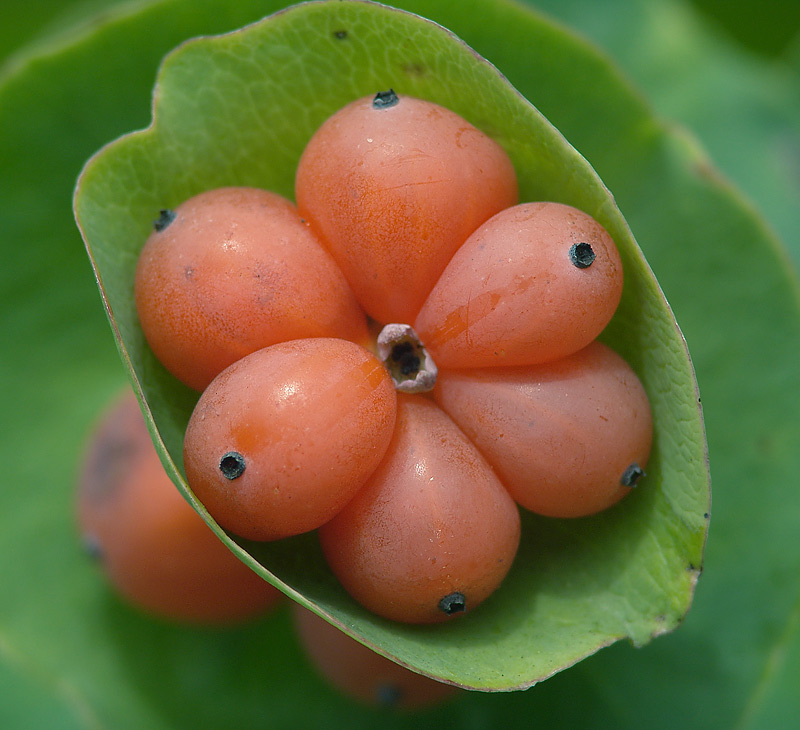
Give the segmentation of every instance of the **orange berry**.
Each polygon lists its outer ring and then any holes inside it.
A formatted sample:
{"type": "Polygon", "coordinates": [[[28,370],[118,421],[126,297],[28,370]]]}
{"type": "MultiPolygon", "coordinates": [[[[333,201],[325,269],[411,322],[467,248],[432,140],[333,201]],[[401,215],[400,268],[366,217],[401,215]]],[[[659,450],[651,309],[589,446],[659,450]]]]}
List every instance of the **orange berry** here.
{"type": "Polygon", "coordinates": [[[240,536],[256,540],[272,540],[312,530],[329,520],[350,500],[376,468],[389,444],[395,420],[396,395],[389,373],[375,356],[352,342],[327,337],[279,343],[242,358],[221,373],[202,394],[189,421],[184,443],[184,462],[189,485],[220,525],[240,536]]]}
{"type": "Polygon", "coordinates": [[[299,162],[296,179],[297,206],[331,252],[367,313],[379,322],[411,322],[453,253],[482,222],[517,201],[517,183],[513,166],[504,150],[492,139],[453,112],[431,102],[387,92],[353,102],[329,118],[312,137],[299,162]]]}
{"type": "Polygon", "coordinates": [[[518,509],[480,453],[437,405],[423,396],[399,394],[395,432],[385,458],[360,492],[329,522],[319,529],[320,542],[328,563],[347,591],[362,605],[377,614],[393,620],[416,623],[438,622],[476,607],[499,586],[511,566],[519,543],[520,525],[518,509]]]}
{"type": "Polygon", "coordinates": [[[603,227],[588,215],[572,207],[554,203],[524,203],[499,213],[473,233],[455,254],[417,316],[414,328],[439,368],[454,368],[534,364],[554,360],[578,351],[597,337],[612,317],[622,296],[623,276],[621,260],[615,244],[603,227]]]}
{"type": "Polygon", "coordinates": [[[146,611],[172,620],[209,624],[233,622],[251,617],[267,609],[283,595],[248,568],[223,544],[182,496],[162,466],[134,395],[129,391],[105,415],[91,438],[79,478],[77,501],[78,524],[88,549],[95,553],[112,584],[128,600],[146,611]]]}
{"type": "Polygon", "coordinates": [[[171,211],[164,211],[140,255],[135,280],[136,307],[145,337],[161,363],[184,383],[202,391],[219,372],[243,356],[277,342],[307,337],[339,337],[361,342],[366,336],[366,320],[341,272],[288,200],[267,191],[243,187],[215,189],[196,196],[171,211]]]}
{"type": "Polygon", "coordinates": [[[454,695],[458,691],[454,687],[416,673],[376,653],[315,614],[293,602],[291,607],[293,622],[302,645],[312,663],[323,677],[338,689],[350,697],[370,705],[398,709],[417,709],[437,704],[454,695]]]}
{"type": "Polygon", "coordinates": [[[652,422],[648,398],[635,373],[620,356],[598,340],[572,356],[545,365],[468,370],[440,371],[434,395],[436,400],[481,451],[516,501],[531,511],[554,517],[578,517],[604,510],[628,494],[642,476],[651,450],[652,422]]]}

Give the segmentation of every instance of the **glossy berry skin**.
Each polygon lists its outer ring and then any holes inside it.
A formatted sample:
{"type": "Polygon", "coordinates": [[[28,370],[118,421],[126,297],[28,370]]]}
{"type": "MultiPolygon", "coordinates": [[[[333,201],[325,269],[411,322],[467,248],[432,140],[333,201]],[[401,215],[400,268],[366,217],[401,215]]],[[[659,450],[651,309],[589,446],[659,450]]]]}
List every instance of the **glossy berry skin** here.
{"type": "Polygon", "coordinates": [[[524,203],[500,212],[473,233],[455,254],[420,311],[413,326],[440,368],[451,368],[520,365],[551,361],[577,352],[596,338],[613,316],[622,294],[623,274],[621,260],[613,240],[601,225],[579,210],[556,202],[524,203]],[[585,252],[589,257],[575,260],[575,252],[585,252]]]}
{"type": "Polygon", "coordinates": [[[453,696],[458,690],[454,687],[416,673],[380,655],[297,603],[293,603],[291,607],[292,617],[300,642],[312,664],[329,683],[351,698],[366,704],[386,709],[410,710],[436,705],[453,696]]]}
{"type": "Polygon", "coordinates": [[[522,506],[534,512],[553,517],[579,517],[605,510],[628,494],[641,474],[634,470],[624,476],[631,464],[645,469],[652,443],[652,418],[647,396],[635,373],[619,355],[598,340],[573,356],[543,365],[510,368],[440,371],[435,394],[436,401],[469,437],[493,467],[510,494],[522,506]]]}
{"type": "Polygon", "coordinates": [[[202,624],[225,624],[250,618],[261,613],[280,600],[282,594],[255,574],[222,543],[181,495],[162,466],[133,393],[128,391],[105,415],[90,440],[79,477],[77,500],[77,520],[86,546],[98,559],[109,580],[123,597],[146,612],[175,621],[202,624]]]}
{"type": "Polygon", "coordinates": [[[312,137],[301,157],[296,176],[296,198],[301,215],[308,219],[336,260],[365,311],[378,322],[411,322],[453,253],[476,228],[495,213],[517,202],[517,181],[511,161],[499,145],[460,116],[434,103],[400,95],[397,102],[375,108],[373,96],[354,101],[329,118],[312,137]]]}
{"type": "Polygon", "coordinates": [[[381,362],[361,346],[341,339],[318,338],[297,340],[270,346],[238,361],[221,373],[201,396],[190,419],[184,440],[184,462],[189,486],[219,524],[239,536],[255,540],[273,540],[313,530],[332,518],[358,491],[378,465],[389,444],[395,420],[396,398],[392,380],[381,362]],[[243,471],[235,476],[225,473],[226,463],[235,458],[242,458],[243,471]]]}
{"type": "Polygon", "coordinates": [[[362,341],[366,335],[366,320],[339,269],[289,201],[273,193],[253,188],[219,188],[197,195],[176,208],[174,220],[162,223],[150,236],[140,256],[135,277],[135,294],[138,315],[148,343],[164,367],[189,386],[201,392],[221,370],[249,353],[275,343],[297,338],[327,336],[362,341]]]}
{"type": "Polygon", "coordinates": [[[520,536],[520,521],[517,507],[482,456],[444,412],[423,395],[398,395],[397,423],[392,442],[380,466],[347,506],[319,530],[320,543],[329,565],[346,590],[362,605],[382,617],[409,623],[434,623],[474,609],[499,586],[513,562],[520,536]]]}

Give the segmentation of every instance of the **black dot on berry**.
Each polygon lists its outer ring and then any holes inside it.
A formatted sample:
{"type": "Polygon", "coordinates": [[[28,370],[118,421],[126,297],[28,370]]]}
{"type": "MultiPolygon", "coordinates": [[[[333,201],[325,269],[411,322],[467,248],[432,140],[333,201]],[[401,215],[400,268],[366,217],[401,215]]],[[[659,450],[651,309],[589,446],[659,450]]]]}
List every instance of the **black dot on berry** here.
{"type": "Polygon", "coordinates": [[[399,98],[392,88],[388,90],[377,93],[373,100],[372,105],[374,109],[383,109],[391,107],[399,103],[399,98]]]}
{"type": "Polygon", "coordinates": [[[403,691],[399,686],[393,683],[380,683],[375,690],[375,699],[380,706],[389,708],[393,707],[397,707],[403,698],[403,691]]]}
{"type": "Polygon", "coordinates": [[[92,533],[90,533],[83,536],[82,542],[84,551],[87,556],[94,561],[101,562],[104,556],[103,549],[98,537],[92,533]]]}
{"type": "Polygon", "coordinates": [[[159,218],[152,223],[156,232],[161,232],[165,229],[176,219],[177,215],[174,211],[167,209],[162,209],[159,214],[159,218]]]}
{"type": "Polygon", "coordinates": [[[571,246],[569,253],[571,262],[578,268],[588,268],[594,261],[596,256],[590,244],[585,242],[580,242],[571,246]]]}
{"type": "Polygon", "coordinates": [[[442,598],[438,605],[439,609],[448,616],[466,611],[466,600],[464,595],[459,592],[454,592],[442,598]]]}
{"type": "Polygon", "coordinates": [[[227,453],[220,459],[219,466],[221,473],[226,479],[233,480],[241,476],[244,472],[246,468],[246,463],[244,457],[238,452],[232,451],[227,453]]]}
{"type": "Polygon", "coordinates": [[[645,472],[638,464],[634,462],[624,471],[620,480],[620,485],[632,488],[637,486],[638,482],[645,476],[645,472]]]}

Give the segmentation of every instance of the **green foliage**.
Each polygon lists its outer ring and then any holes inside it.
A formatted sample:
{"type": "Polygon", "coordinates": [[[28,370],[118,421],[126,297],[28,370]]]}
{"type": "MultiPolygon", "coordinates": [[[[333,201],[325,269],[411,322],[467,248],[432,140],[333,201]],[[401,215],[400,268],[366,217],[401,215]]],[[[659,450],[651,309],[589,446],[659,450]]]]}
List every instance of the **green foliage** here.
{"type": "MultiPolygon", "coordinates": [[[[124,379],[69,209],[70,192],[84,159],[107,140],[148,123],[150,90],[160,56],[188,36],[230,29],[263,15],[279,3],[161,0],[136,13],[106,20],[85,30],[82,40],[31,57],[0,82],[0,240],[5,260],[0,275],[4,343],[0,366],[5,476],[0,494],[0,542],[4,590],[0,592],[0,725],[97,728],[294,727],[527,727],[536,724],[567,728],[769,728],[786,726],[799,715],[800,558],[796,545],[800,515],[795,479],[800,465],[800,401],[795,384],[800,348],[797,283],[777,242],[748,205],[715,174],[708,160],[690,140],[667,130],[603,56],[572,36],[535,22],[506,2],[428,0],[402,3],[453,29],[497,65],[590,161],[610,188],[659,278],[691,346],[701,388],[716,488],[707,564],[693,608],[682,628],[640,650],[618,643],[527,692],[496,695],[469,693],[442,709],[409,718],[364,710],[337,696],[312,674],[292,641],[284,614],[242,629],[204,632],[153,623],[109,596],[97,572],[81,557],[72,525],[72,479],[83,432],[97,409],[124,379]]],[[[586,33],[609,43],[635,74],[639,32],[636,14],[621,36],[608,35],[609,17],[580,12],[573,20],[586,33]]],[[[754,116],[744,132],[754,144],[789,129],[783,116],[754,116]]],[[[691,96],[699,109],[709,97],[734,101],[749,81],[739,73],[711,93],[691,96]]],[[[743,180],[769,174],[752,155],[737,162],[743,180]]],[[[782,75],[779,82],[795,93],[781,98],[788,111],[798,88],[782,75]]],[[[557,5],[566,14],[585,3],[569,0],[557,5]]],[[[642,75],[657,95],[659,76],[642,75]]],[[[751,79],[777,78],[762,67],[751,79]]],[[[704,55],[723,65],[714,45],[704,55]]]]}
{"type": "MultiPolygon", "coordinates": [[[[731,178],[758,207],[786,244],[797,268],[800,264],[800,144],[800,27],[796,28],[794,68],[788,50],[781,58],[763,58],[744,51],[725,37],[722,31],[692,11],[690,6],[679,0],[604,0],[601,4],[590,0],[537,0],[531,4],[544,9],[613,53],[615,59],[641,88],[648,89],[648,100],[659,114],[687,126],[697,135],[721,172],[731,178]]],[[[792,30],[792,23],[784,14],[800,15],[800,2],[779,0],[759,5],[757,15],[749,8],[737,17],[731,3],[726,2],[728,20],[757,37],[766,27],[792,30]]]]}
{"type": "Polygon", "coordinates": [[[800,5],[792,0],[765,0],[758,6],[758,18],[754,18],[753,5],[746,0],[692,0],[693,4],[746,48],[768,56],[781,56],[800,36],[800,5]]]}
{"type": "MultiPolygon", "coordinates": [[[[303,5],[234,34],[187,44],[166,59],[159,76],[153,126],[108,146],[85,167],[74,204],[125,358],[129,360],[174,464],[180,468],[183,434],[194,399],[155,360],[138,325],[133,297],[134,264],[160,208],[170,208],[202,190],[244,183],[292,196],[295,170],[305,144],[322,121],[351,100],[385,89],[431,99],[462,114],[504,145],[517,167],[522,200],[556,200],[590,211],[612,233],[622,253],[626,274],[625,295],[605,337],[636,367],[650,395],[656,432],[647,483],[618,508],[588,521],[526,519],[522,549],[503,588],[481,610],[445,627],[402,627],[376,618],[350,600],[329,574],[313,539],[247,546],[256,559],[250,563],[272,581],[275,577],[352,632],[408,666],[463,686],[487,689],[526,687],[625,635],[639,645],[677,625],[688,606],[702,559],[709,505],[704,436],[693,376],[682,339],[668,307],[610,195],[582,157],[488,64],[440,27],[412,15],[370,4],[339,2],[303,5]]],[[[648,120],[642,120],[642,132],[651,133],[648,120]]]]}

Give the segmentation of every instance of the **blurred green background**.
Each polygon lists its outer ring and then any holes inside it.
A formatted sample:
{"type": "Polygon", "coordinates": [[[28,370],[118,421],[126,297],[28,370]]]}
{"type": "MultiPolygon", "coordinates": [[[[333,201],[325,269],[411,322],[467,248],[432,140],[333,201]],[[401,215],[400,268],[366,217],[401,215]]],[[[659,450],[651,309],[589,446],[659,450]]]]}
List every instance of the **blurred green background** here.
{"type": "MultiPolygon", "coordinates": [[[[200,632],[151,621],[116,601],[80,554],[72,526],[71,487],[84,433],[102,404],[125,380],[71,213],[72,187],[84,160],[106,141],[149,122],[151,87],[160,56],[187,35],[225,30],[259,17],[255,2],[59,2],[4,0],[0,14],[0,213],[2,346],[0,365],[4,477],[0,483],[0,728],[149,728],[442,727],[474,728],[547,726],[562,728],[791,728],[800,718],[800,406],[796,382],[800,365],[800,310],[796,272],[800,254],[800,3],[707,0],[545,0],[526,2],[598,46],[597,73],[614,73],[688,146],[682,127],[702,143],[718,173],[699,152],[675,155],[617,165],[603,142],[603,131],[561,120],[558,105],[539,107],[588,158],[611,187],[666,291],[693,351],[706,414],[715,492],[707,559],[692,612],[681,629],[640,650],[618,644],[528,691],[506,695],[468,694],[438,710],[407,716],[364,709],[325,687],[297,648],[285,611],[245,629],[200,632]],[[658,237],[677,218],[697,226],[670,250],[658,237]],[[692,262],[690,253],[705,242],[710,252],[692,262]],[[661,191],[654,171],[669,174],[661,191]],[[79,53],[91,41],[92,59],[79,53]]],[[[508,53],[491,59],[520,86],[526,57],[537,58],[513,29],[495,28],[497,2],[429,0],[429,7],[460,11],[465,27],[510,37],[508,53]]]]}

